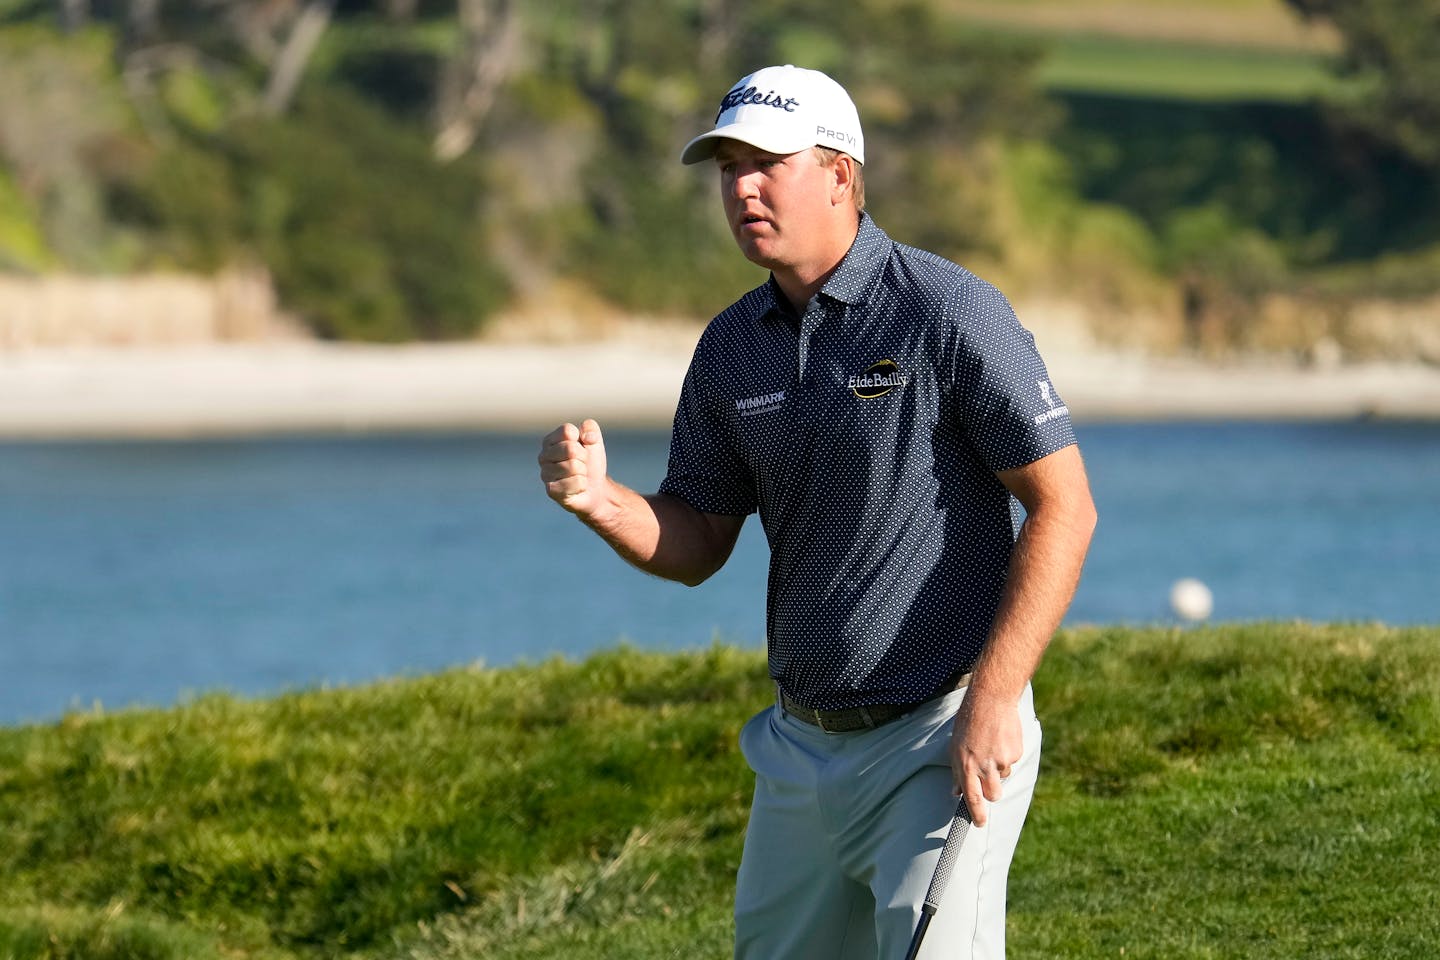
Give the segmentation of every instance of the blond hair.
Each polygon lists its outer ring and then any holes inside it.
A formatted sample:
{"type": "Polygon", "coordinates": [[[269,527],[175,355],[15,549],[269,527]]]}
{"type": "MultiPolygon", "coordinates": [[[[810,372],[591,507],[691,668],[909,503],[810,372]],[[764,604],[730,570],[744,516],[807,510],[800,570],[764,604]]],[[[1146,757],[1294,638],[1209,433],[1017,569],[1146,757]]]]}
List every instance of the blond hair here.
{"type": "MultiPolygon", "coordinates": [[[[863,164],[852,159],[854,172],[852,183],[852,198],[857,212],[863,211],[865,207],[865,194],[863,174],[863,164]]],[[[842,151],[827,147],[817,145],[813,148],[821,166],[832,167],[841,155],[842,151]]]]}

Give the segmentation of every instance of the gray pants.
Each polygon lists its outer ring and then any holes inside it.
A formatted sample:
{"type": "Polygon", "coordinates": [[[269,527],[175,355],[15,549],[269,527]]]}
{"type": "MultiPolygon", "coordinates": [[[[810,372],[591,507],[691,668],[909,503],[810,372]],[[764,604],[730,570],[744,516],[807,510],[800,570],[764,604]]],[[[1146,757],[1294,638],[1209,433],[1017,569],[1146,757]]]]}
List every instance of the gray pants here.
{"type": "MultiPolygon", "coordinates": [[[[900,960],[905,953],[955,808],[948,752],[953,717],[965,692],[960,689],[878,729],[831,735],[771,707],[751,719],[741,733],[741,749],[756,775],[756,789],[737,882],[735,958],[744,960],[900,960]]],[[[1006,884],[1009,866],[1035,787],[1042,735],[1028,687],[1019,705],[1024,733],[1024,755],[1005,784],[1001,801],[988,805],[988,824],[969,832],[921,951],[921,960],[998,960],[1004,956],[1006,884]]]]}

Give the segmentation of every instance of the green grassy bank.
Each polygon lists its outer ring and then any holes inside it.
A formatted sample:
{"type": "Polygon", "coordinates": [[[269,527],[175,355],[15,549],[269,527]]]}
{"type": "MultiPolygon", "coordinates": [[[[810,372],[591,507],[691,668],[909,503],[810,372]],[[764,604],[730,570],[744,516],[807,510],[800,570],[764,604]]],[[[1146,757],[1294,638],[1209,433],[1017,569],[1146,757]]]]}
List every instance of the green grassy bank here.
{"type": "MultiPolygon", "coordinates": [[[[175,709],[71,716],[57,724],[0,731],[0,958],[561,958],[728,957],[729,896],[748,805],[749,777],[734,743],[742,721],[766,703],[769,689],[759,655],[720,647],[683,656],[611,651],[582,663],[452,672],[352,689],[298,693],[256,703],[213,695],[175,709]]],[[[1035,683],[1046,734],[1043,777],[1012,876],[1012,957],[1428,957],[1440,942],[1440,628],[1275,624],[1198,629],[1082,629],[1061,634],[1035,683]]]]}

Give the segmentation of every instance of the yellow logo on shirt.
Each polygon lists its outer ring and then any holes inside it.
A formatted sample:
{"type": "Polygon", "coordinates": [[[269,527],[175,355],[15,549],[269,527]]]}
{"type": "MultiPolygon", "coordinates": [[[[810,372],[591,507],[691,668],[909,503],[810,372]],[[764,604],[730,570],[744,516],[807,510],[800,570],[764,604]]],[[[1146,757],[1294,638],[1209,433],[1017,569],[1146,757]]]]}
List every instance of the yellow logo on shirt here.
{"type": "Polygon", "coordinates": [[[847,386],[855,396],[862,399],[872,399],[884,396],[896,388],[908,385],[910,376],[900,372],[897,364],[892,360],[886,359],[874,363],[861,375],[850,375],[847,386]]]}

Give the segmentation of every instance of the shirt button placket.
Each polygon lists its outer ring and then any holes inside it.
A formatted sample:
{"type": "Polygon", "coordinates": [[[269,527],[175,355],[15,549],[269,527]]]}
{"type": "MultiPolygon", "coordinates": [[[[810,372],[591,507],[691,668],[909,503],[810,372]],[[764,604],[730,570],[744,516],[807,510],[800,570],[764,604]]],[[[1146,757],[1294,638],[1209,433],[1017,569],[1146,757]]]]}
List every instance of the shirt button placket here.
{"type": "MultiPolygon", "coordinates": [[[[823,427],[818,418],[824,414],[824,403],[815,386],[810,383],[809,373],[812,342],[828,319],[829,313],[825,302],[818,294],[808,304],[799,324],[799,345],[796,389],[797,393],[795,409],[795,438],[814,459],[816,438],[823,427]]],[[[825,366],[822,356],[822,371],[825,366]]]]}

